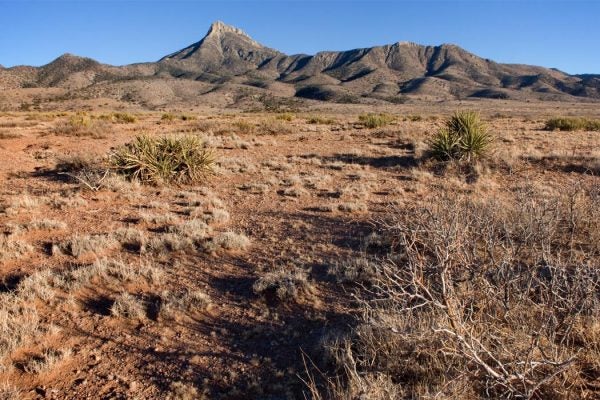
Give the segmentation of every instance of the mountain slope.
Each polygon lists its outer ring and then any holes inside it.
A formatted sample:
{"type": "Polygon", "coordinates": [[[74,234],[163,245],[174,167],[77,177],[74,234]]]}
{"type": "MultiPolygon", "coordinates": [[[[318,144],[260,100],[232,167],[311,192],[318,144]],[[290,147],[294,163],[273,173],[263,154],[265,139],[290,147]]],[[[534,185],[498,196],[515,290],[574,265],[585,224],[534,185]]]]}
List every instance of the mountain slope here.
{"type": "Polygon", "coordinates": [[[101,64],[91,59],[65,55],[40,68],[26,67],[0,68],[0,88],[37,87],[57,87],[73,90],[85,89],[86,94],[94,92],[96,86],[101,87],[103,95],[111,95],[104,90],[111,86],[122,97],[131,85],[131,81],[149,82],[164,81],[159,86],[172,85],[175,80],[188,79],[211,85],[247,85],[283,93],[319,100],[335,100],[368,97],[390,100],[407,95],[441,99],[472,97],[569,100],[579,97],[593,99],[600,99],[600,77],[596,75],[570,75],[557,70],[534,66],[497,63],[477,56],[455,45],[425,46],[404,42],[382,46],[338,52],[326,51],[311,55],[287,55],[262,45],[237,28],[216,21],[202,40],[152,63],[137,64],[118,67],[101,64]],[[292,88],[280,91],[285,86],[292,88]]]}

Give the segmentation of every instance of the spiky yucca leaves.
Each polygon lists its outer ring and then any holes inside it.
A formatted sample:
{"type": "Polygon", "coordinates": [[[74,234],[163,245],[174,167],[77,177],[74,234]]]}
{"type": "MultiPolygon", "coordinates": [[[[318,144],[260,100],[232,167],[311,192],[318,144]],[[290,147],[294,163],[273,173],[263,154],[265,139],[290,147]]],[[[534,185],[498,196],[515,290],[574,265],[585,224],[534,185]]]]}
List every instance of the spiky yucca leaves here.
{"type": "Polygon", "coordinates": [[[127,144],[118,149],[112,156],[112,162],[118,172],[134,180],[138,180],[144,183],[197,183],[211,173],[214,162],[213,153],[205,147],[205,143],[198,137],[193,135],[172,137],[151,137],[143,135],[135,138],[133,142],[127,144]]]}
{"type": "Polygon", "coordinates": [[[430,144],[430,149],[432,154],[436,159],[447,160],[457,158],[459,151],[459,146],[460,138],[454,133],[448,129],[442,127],[438,132],[432,140],[430,144]]]}
{"type": "Polygon", "coordinates": [[[457,112],[446,121],[445,125],[430,142],[430,149],[433,156],[438,159],[443,160],[449,160],[454,159],[471,161],[481,157],[487,152],[492,141],[492,137],[487,130],[486,126],[481,120],[479,114],[471,111],[457,112]]]}

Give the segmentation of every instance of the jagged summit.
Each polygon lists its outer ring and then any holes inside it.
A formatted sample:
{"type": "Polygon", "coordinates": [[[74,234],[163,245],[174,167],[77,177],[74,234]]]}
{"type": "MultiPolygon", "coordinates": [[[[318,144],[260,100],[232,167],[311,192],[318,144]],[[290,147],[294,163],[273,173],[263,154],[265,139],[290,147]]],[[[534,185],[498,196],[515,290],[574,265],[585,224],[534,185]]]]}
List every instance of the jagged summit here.
{"type": "Polygon", "coordinates": [[[226,24],[221,21],[216,21],[211,24],[206,36],[214,35],[218,35],[226,33],[230,33],[244,36],[250,38],[244,31],[239,28],[226,24]]]}
{"type": "Polygon", "coordinates": [[[262,63],[281,53],[264,46],[254,40],[239,28],[228,25],[220,21],[216,21],[210,27],[206,35],[202,40],[163,58],[159,62],[166,64],[191,73],[217,73],[224,76],[233,75],[238,75],[257,68],[262,63]]]}

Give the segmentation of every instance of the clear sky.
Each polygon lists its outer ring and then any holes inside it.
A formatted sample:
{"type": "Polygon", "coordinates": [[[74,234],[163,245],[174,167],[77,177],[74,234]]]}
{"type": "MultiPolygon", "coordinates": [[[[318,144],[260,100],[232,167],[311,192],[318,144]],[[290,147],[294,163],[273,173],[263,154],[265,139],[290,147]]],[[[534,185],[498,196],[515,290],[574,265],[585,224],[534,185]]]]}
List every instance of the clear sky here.
{"type": "Polygon", "coordinates": [[[285,1],[156,1],[91,1],[87,0],[71,1],[14,1],[0,0],[0,64],[7,67],[17,65],[42,65],[67,52],[115,65],[155,60],[201,39],[212,21],[217,20],[239,27],[260,43],[289,54],[302,53],[312,54],[321,50],[341,50],[407,41],[430,45],[449,43],[456,44],[480,56],[502,62],[531,64],[557,68],[570,73],[600,73],[600,0],[519,0],[493,1],[489,0],[401,1],[285,1]]]}

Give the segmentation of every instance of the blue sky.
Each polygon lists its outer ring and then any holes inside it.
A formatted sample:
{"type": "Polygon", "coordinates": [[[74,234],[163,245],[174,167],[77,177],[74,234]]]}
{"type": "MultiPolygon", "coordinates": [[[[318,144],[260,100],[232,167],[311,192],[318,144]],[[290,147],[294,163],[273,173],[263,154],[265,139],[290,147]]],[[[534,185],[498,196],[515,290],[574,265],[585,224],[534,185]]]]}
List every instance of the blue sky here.
{"type": "Polygon", "coordinates": [[[454,43],[480,56],[502,62],[533,64],[558,68],[570,73],[600,73],[600,1],[515,0],[495,1],[488,0],[402,1],[206,1],[90,1],[86,0],[72,1],[14,1],[0,0],[0,64],[7,66],[22,65],[42,65],[67,52],[96,59],[102,62],[116,65],[155,60],[201,39],[212,21],[217,20],[240,27],[259,42],[289,54],[302,53],[312,54],[321,50],[342,50],[405,41],[431,45],[454,43]]]}

